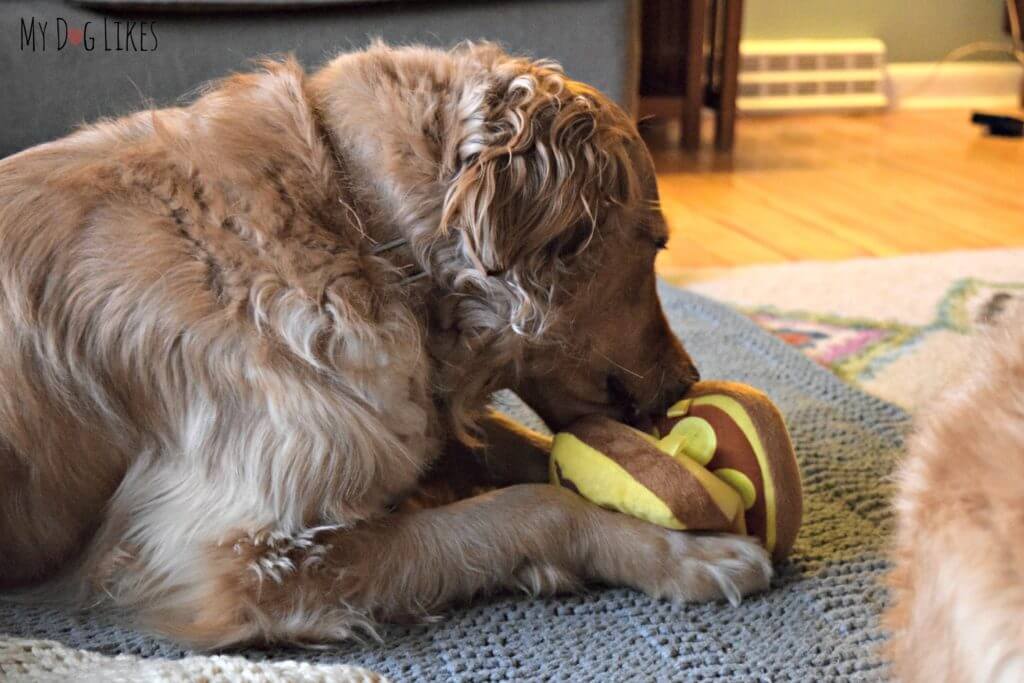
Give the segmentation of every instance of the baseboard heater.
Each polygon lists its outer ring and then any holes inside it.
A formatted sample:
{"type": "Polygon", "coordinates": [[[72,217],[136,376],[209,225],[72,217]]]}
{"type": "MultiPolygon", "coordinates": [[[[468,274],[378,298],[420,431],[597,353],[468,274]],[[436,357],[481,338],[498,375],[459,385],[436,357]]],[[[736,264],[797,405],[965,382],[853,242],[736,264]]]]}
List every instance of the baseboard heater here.
{"type": "Polygon", "coordinates": [[[833,40],[741,40],[737,107],[740,112],[747,114],[878,110],[889,106],[885,85],[886,54],[885,43],[876,39],[837,39],[833,40]]]}

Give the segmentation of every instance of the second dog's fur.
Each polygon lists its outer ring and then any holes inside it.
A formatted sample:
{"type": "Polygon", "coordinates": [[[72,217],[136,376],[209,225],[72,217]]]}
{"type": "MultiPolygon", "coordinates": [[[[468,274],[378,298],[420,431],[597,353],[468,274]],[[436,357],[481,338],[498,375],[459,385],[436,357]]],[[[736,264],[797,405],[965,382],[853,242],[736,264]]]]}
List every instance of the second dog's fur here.
{"type": "Polygon", "coordinates": [[[896,673],[906,683],[933,681],[970,682],[1016,682],[1024,680],[1024,315],[1018,315],[980,342],[975,367],[966,382],[949,387],[938,403],[919,420],[900,474],[896,508],[898,523],[894,572],[891,577],[895,602],[888,615],[896,673]]]}
{"type": "Polygon", "coordinates": [[[418,617],[478,593],[503,589],[563,591],[594,579],[680,600],[730,598],[765,587],[770,572],[765,552],[751,539],[674,533],[588,504],[571,493],[545,484],[544,440],[485,412],[487,396],[498,387],[514,388],[555,429],[588,412],[632,420],[674,402],[698,375],[665,321],[655,291],[654,257],[666,238],[650,159],[628,117],[598,93],[545,64],[510,57],[489,45],[446,51],[378,46],[339,58],[311,77],[289,61],[220,82],[188,108],[151,111],[94,126],[0,162],[0,587],[25,587],[56,577],[85,597],[111,600],[160,633],[207,648],[252,640],[313,641],[345,637],[377,620],[418,617]],[[407,504],[423,480],[465,483],[461,492],[514,485],[436,508],[407,504]]]}

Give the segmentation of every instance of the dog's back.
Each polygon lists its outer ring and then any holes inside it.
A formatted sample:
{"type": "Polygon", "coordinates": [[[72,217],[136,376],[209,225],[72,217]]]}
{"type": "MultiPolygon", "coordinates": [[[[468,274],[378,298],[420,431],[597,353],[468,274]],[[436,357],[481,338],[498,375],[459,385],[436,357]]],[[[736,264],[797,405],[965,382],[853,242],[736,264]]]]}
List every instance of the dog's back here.
{"type": "Polygon", "coordinates": [[[898,677],[904,681],[1024,681],[1024,386],[1024,315],[994,331],[978,358],[975,371],[964,384],[951,386],[919,424],[901,473],[896,503],[898,522],[895,569],[892,575],[895,603],[887,619],[893,635],[892,651],[898,677]]]}
{"type": "Polygon", "coordinates": [[[123,474],[125,463],[114,440],[105,438],[74,413],[87,409],[84,401],[52,389],[59,383],[71,381],[51,361],[57,357],[69,358],[78,350],[69,348],[61,337],[68,327],[48,325],[54,315],[71,305],[75,291],[68,287],[68,261],[97,200],[83,201],[82,192],[75,191],[118,142],[127,125],[104,124],[64,139],[34,148],[0,161],[0,366],[0,549],[0,588],[23,584],[52,573],[63,560],[81,546],[95,529],[102,508],[123,474]]]}
{"type": "MultiPolygon", "coordinates": [[[[174,382],[156,374],[173,372],[174,340],[217,314],[228,320],[229,296],[216,290],[219,260],[230,261],[238,272],[253,264],[250,250],[231,248],[249,237],[242,229],[231,230],[230,220],[249,220],[253,225],[299,232],[310,222],[294,205],[320,210],[323,159],[302,146],[304,116],[311,116],[295,94],[302,76],[297,65],[289,62],[259,73],[236,76],[221,83],[191,108],[148,111],[87,127],[63,139],[0,160],[0,550],[0,588],[25,584],[49,575],[75,555],[95,533],[106,506],[134,460],[171,429],[162,408],[169,403],[154,392],[174,382]],[[242,196],[225,197],[218,181],[226,183],[242,196]]],[[[301,247],[289,245],[289,252],[262,266],[270,273],[276,268],[302,270],[287,259],[304,257],[301,247]]]]}

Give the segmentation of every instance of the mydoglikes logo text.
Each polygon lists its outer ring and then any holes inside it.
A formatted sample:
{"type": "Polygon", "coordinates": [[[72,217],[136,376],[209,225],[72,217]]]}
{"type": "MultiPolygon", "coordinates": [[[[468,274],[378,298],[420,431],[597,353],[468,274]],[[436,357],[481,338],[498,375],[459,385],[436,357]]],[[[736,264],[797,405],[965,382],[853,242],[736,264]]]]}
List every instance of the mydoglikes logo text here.
{"type": "Polygon", "coordinates": [[[33,18],[21,18],[20,35],[20,50],[36,52],[80,49],[89,52],[98,50],[106,52],[150,52],[156,50],[159,42],[154,21],[138,21],[123,19],[105,19],[101,22],[87,21],[78,26],[70,25],[66,19],[57,16],[53,21],[33,18]]]}

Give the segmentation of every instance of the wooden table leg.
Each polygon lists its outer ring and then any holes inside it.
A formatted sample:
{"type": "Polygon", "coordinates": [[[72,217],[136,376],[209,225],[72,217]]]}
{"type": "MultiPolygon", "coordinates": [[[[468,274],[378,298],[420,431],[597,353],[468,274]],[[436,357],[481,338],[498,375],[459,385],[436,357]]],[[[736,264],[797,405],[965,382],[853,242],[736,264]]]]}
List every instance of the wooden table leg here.
{"type": "Polygon", "coordinates": [[[729,151],[733,148],[736,113],[736,102],[738,91],[739,46],[741,34],[743,0],[718,0],[724,7],[724,15],[719,62],[720,70],[718,84],[718,98],[716,116],[715,148],[720,151],[729,151]]]}
{"type": "Polygon", "coordinates": [[[682,120],[682,140],[684,148],[689,151],[697,151],[700,145],[701,135],[701,114],[703,102],[704,76],[704,50],[706,23],[706,10],[707,0],[688,0],[686,40],[684,58],[685,75],[682,120]]]}

